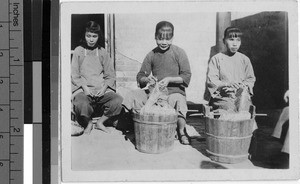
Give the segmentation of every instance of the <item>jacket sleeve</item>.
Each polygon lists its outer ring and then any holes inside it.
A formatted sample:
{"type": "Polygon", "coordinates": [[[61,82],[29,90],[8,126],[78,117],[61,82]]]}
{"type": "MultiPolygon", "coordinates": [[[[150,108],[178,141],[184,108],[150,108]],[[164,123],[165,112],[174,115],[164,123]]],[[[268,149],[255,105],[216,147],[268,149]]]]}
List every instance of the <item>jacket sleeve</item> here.
{"type": "Polygon", "coordinates": [[[87,82],[85,78],[81,76],[80,71],[79,60],[80,56],[80,52],[78,48],[77,47],[74,51],[72,58],[71,65],[71,78],[72,84],[76,87],[74,88],[79,88],[87,84],[87,82]]]}
{"type": "Polygon", "coordinates": [[[245,59],[245,80],[243,82],[247,87],[248,85],[249,92],[252,96],[253,94],[253,89],[256,79],[256,77],[255,77],[253,68],[249,58],[247,56],[245,59]]]}
{"type": "Polygon", "coordinates": [[[181,50],[181,51],[178,57],[179,66],[180,70],[179,71],[179,75],[183,80],[183,87],[188,87],[189,84],[191,79],[191,71],[189,61],[187,56],[184,50],[181,50]]]}
{"type": "Polygon", "coordinates": [[[220,80],[220,76],[219,74],[220,70],[218,61],[217,57],[212,57],[210,60],[208,65],[207,80],[206,85],[207,83],[207,87],[211,96],[214,97],[217,95],[218,90],[220,87],[225,85],[225,83],[220,80]]]}
{"type": "Polygon", "coordinates": [[[115,90],[116,86],[115,85],[116,80],[116,76],[114,68],[112,59],[111,58],[107,52],[103,49],[102,50],[101,58],[103,69],[103,77],[105,81],[105,84],[110,88],[114,90],[115,90]]]}
{"type": "Polygon", "coordinates": [[[151,68],[151,54],[149,53],[145,58],[143,62],[140,70],[137,75],[137,82],[139,87],[142,88],[146,87],[147,83],[145,83],[145,82],[141,80],[143,76],[144,77],[148,77],[151,73],[152,69],[151,68]]]}

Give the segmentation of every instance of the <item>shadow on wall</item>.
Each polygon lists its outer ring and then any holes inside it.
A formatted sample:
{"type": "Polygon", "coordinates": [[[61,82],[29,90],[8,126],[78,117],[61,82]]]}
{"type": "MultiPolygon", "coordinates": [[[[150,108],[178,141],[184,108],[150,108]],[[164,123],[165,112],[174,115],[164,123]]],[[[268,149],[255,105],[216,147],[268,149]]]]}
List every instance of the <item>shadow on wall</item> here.
{"type": "MultiPolygon", "coordinates": [[[[257,108],[257,110],[274,109],[279,109],[283,108],[285,104],[282,98],[285,92],[288,88],[288,16],[286,12],[263,12],[254,15],[235,20],[231,22],[232,26],[237,26],[242,30],[243,34],[242,44],[239,51],[243,53],[250,58],[256,77],[256,82],[254,88],[254,95],[252,99],[254,104],[257,108]]],[[[216,46],[212,46],[209,58],[217,54],[216,46]]],[[[204,95],[204,99],[208,101],[210,96],[206,87],[204,95]]]]}
{"type": "Polygon", "coordinates": [[[240,51],[249,57],[252,63],[256,78],[254,89],[253,103],[256,105],[257,109],[280,109],[284,107],[284,102],[282,98],[285,92],[288,88],[288,16],[287,12],[264,12],[232,21],[232,26],[237,26],[242,30],[243,34],[242,44],[240,50],[240,51]]]}
{"type": "MultiPolygon", "coordinates": [[[[216,44],[215,46],[212,46],[210,50],[210,53],[208,62],[207,67],[211,58],[212,57],[218,53],[216,44]]],[[[210,96],[206,83],[205,84],[205,90],[203,99],[209,102],[210,98],[210,96]]],[[[208,71],[208,67],[207,70],[206,75],[207,77],[208,71]]],[[[207,81],[207,78],[206,79],[207,81]]]]}

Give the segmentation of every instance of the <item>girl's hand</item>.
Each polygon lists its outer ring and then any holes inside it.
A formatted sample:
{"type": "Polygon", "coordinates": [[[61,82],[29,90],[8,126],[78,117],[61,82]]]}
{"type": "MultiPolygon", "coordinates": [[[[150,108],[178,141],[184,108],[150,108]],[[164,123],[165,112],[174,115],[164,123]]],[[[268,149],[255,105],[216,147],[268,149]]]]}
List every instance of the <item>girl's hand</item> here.
{"type": "Polygon", "coordinates": [[[240,82],[229,82],[231,83],[226,83],[222,86],[220,87],[223,88],[225,91],[225,89],[229,90],[233,89],[232,88],[236,90],[242,87],[246,87],[246,85],[240,82]]]}
{"type": "Polygon", "coordinates": [[[95,95],[96,97],[100,97],[103,96],[106,91],[108,87],[108,86],[106,83],[95,95]]]}
{"type": "Polygon", "coordinates": [[[167,77],[163,79],[159,82],[159,86],[162,87],[167,87],[170,82],[170,79],[171,78],[167,77]]]}
{"type": "Polygon", "coordinates": [[[236,89],[239,89],[240,87],[240,83],[235,82],[231,82],[233,83],[230,83],[229,87],[236,89]]]}
{"type": "Polygon", "coordinates": [[[225,87],[223,88],[224,92],[228,93],[229,92],[235,92],[236,90],[236,88],[232,87],[225,87]]]}
{"type": "Polygon", "coordinates": [[[104,88],[100,90],[95,94],[96,97],[100,97],[104,95],[106,91],[106,88],[104,88]]]}
{"type": "Polygon", "coordinates": [[[157,78],[151,75],[149,75],[148,78],[150,84],[155,84],[157,82],[157,78]]]}
{"type": "Polygon", "coordinates": [[[157,80],[157,78],[151,75],[147,76],[149,77],[142,77],[141,80],[143,83],[147,83],[154,84],[157,80]]]}
{"type": "Polygon", "coordinates": [[[89,96],[93,96],[92,92],[90,90],[87,86],[82,86],[83,91],[85,95],[89,96]]]}
{"type": "Polygon", "coordinates": [[[108,86],[106,83],[95,95],[96,97],[100,97],[104,95],[108,87],[108,86]]]}

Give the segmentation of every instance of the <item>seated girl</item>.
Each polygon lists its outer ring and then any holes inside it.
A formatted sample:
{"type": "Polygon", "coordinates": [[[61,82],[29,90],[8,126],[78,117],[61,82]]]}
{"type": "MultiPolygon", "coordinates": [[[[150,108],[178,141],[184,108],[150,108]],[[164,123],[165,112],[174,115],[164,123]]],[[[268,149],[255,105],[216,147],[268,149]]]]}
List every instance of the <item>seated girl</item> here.
{"type": "MultiPolygon", "coordinates": [[[[176,110],[178,114],[178,120],[177,125],[179,141],[183,144],[189,144],[189,141],[185,133],[187,107],[185,88],[188,87],[191,77],[189,61],[184,50],[179,47],[172,44],[174,32],[174,26],[170,22],[162,21],[156,25],[155,38],[157,46],[147,54],[137,75],[137,81],[140,87],[145,88],[147,84],[152,83],[157,80],[158,84],[163,87],[167,87],[168,91],[168,104],[176,110]]],[[[146,102],[148,98],[147,90],[136,90],[131,92],[127,98],[125,98],[123,103],[126,108],[130,110],[135,109],[140,109],[146,102]]]]}
{"type": "MultiPolygon", "coordinates": [[[[226,47],[226,51],[217,54],[211,58],[208,66],[207,81],[207,87],[209,91],[211,97],[209,103],[213,108],[215,110],[220,109],[228,111],[236,111],[236,100],[235,95],[238,89],[242,88],[246,89],[250,96],[254,95],[253,94],[253,90],[254,84],[256,79],[254,73],[250,60],[247,56],[239,52],[238,51],[241,45],[241,40],[242,32],[238,28],[234,27],[228,27],[224,33],[224,37],[223,41],[226,47]]],[[[251,104],[251,100],[249,96],[249,100],[251,104]]]]}
{"type": "Polygon", "coordinates": [[[99,24],[93,21],[89,21],[86,25],[84,35],[83,43],[79,46],[75,48],[72,59],[71,68],[71,74],[73,98],[73,102],[76,119],[81,126],[85,128],[84,133],[89,134],[93,128],[92,119],[94,112],[99,110],[102,111],[102,115],[97,121],[95,128],[108,133],[111,131],[104,126],[105,121],[112,117],[119,115],[122,109],[122,97],[115,93],[115,73],[113,63],[105,49],[100,46],[100,40],[104,40],[99,24]]]}

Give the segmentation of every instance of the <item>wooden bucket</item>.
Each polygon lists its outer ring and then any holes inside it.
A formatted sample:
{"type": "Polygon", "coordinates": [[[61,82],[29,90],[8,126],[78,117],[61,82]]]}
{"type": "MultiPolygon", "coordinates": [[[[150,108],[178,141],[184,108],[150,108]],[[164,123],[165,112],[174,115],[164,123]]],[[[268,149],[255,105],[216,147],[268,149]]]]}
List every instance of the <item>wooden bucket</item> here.
{"type": "Polygon", "coordinates": [[[207,151],[210,155],[211,160],[224,163],[238,163],[244,161],[248,159],[248,149],[249,149],[252,136],[253,127],[255,122],[254,118],[248,120],[236,121],[228,121],[210,118],[206,117],[206,126],[205,126],[207,138],[206,139],[207,147],[207,151]]]}
{"type": "Polygon", "coordinates": [[[135,135],[136,149],[141,152],[155,154],[167,152],[173,149],[177,123],[177,114],[168,116],[164,115],[141,115],[137,113],[134,113],[133,116],[135,135]]]}

